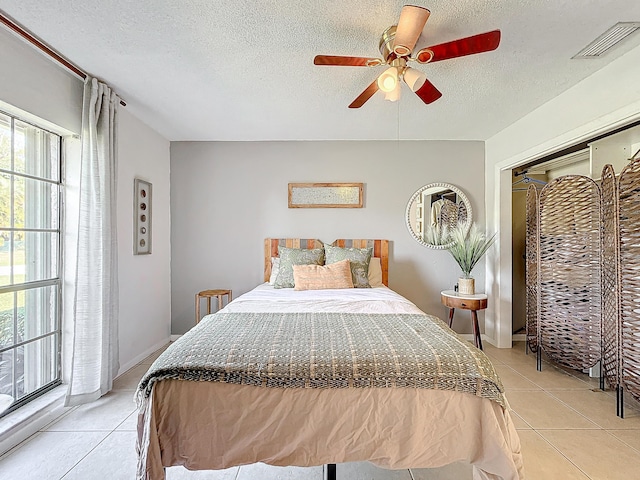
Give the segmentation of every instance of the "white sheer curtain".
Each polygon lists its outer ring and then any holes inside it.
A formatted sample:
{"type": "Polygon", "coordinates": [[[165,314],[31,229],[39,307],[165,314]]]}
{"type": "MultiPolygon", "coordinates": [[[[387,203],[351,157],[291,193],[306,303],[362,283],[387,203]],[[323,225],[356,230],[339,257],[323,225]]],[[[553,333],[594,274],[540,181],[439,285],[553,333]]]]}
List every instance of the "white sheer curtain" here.
{"type": "Polygon", "coordinates": [[[73,308],[71,369],[69,379],[69,388],[65,401],[66,407],[94,401],[111,390],[114,377],[119,370],[118,327],[118,310],[116,204],[117,156],[116,123],[119,98],[109,87],[88,76],[84,87],[79,195],[79,209],[73,308]]]}

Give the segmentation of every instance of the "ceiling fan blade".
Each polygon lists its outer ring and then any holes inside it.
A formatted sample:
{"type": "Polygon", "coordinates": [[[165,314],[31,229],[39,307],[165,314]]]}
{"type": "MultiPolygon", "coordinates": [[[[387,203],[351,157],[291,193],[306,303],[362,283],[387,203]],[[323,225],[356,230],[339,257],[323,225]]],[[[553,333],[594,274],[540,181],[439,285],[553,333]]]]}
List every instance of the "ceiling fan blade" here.
{"type": "Polygon", "coordinates": [[[357,57],[351,56],[340,56],[318,55],[314,59],[314,64],[317,65],[340,66],[376,66],[382,64],[382,60],[378,58],[357,57]]]}
{"type": "Polygon", "coordinates": [[[442,93],[427,79],[425,79],[424,84],[418,89],[414,93],[426,104],[432,103],[441,97],[442,93]]]}
{"type": "Polygon", "coordinates": [[[393,51],[399,56],[405,56],[410,55],[429,17],[430,13],[428,9],[422,7],[411,5],[405,5],[402,9],[396,30],[394,42],[393,51]]]}
{"type": "Polygon", "coordinates": [[[379,87],[378,88],[377,78],[349,105],[349,108],[359,108],[365,103],[378,91],[379,87]]]}
{"type": "Polygon", "coordinates": [[[441,44],[421,49],[416,56],[416,60],[421,63],[430,63],[443,60],[495,50],[499,46],[501,35],[500,29],[472,36],[441,44]]]}

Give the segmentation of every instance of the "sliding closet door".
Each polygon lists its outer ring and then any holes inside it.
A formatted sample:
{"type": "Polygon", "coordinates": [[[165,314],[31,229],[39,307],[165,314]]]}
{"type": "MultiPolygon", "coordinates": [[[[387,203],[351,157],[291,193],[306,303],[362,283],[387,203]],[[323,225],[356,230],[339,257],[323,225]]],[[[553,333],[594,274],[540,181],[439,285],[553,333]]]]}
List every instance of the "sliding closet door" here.
{"type": "Polygon", "coordinates": [[[545,186],[540,194],[539,207],[539,255],[538,278],[539,297],[538,310],[539,346],[553,360],[568,367],[581,370],[592,367],[599,361],[601,353],[601,209],[599,188],[593,180],[584,176],[570,175],[555,179],[545,186]]]}
{"type": "Polygon", "coordinates": [[[619,349],[620,304],[619,299],[619,277],[620,269],[619,256],[620,252],[618,214],[618,188],[614,170],[611,165],[605,165],[602,172],[601,183],[602,219],[603,223],[602,254],[602,348],[603,373],[607,384],[610,388],[616,388],[619,384],[620,372],[619,349]]]}
{"type": "Polygon", "coordinates": [[[526,302],[526,338],[527,344],[531,351],[536,352],[538,347],[538,311],[537,307],[538,299],[538,254],[539,252],[538,241],[539,234],[538,229],[538,196],[536,186],[530,185],[527,190],[526,201],[526,218],[525,259],[526,302]]]}
{"type": "Polygon", "coordinates": [[[619,209],[621,281],[620,286],[621,316],[620,344],[621,348],[621,383],[625,390],[633,395],[636,399],[640,400],[640,160],[635,160],[625,167],[621,173],[619,180],[619,209]]]}

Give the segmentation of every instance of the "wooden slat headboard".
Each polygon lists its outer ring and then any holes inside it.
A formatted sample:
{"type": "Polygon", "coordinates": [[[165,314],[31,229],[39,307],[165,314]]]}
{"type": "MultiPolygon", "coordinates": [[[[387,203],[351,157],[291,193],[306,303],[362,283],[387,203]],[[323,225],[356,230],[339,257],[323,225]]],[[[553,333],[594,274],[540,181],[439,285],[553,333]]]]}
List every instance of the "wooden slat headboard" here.
{"type": "MultiPolygon", "coordinates": [[[[337,239],[330,245],[345,248],[373,248],[373,256],[380,258],[382,273],[382,283],[388,287],[389,241],[380,239],[337,239]]],[[[317,239],[284,238],[280,239],[267,238],[264,242],[264,281],[268,281],[271,273],[271,257],[278,257],[278,245],[290,248],[304,248],[309,249],[318,248],[322,248],[323,242],[317,239]]]]}

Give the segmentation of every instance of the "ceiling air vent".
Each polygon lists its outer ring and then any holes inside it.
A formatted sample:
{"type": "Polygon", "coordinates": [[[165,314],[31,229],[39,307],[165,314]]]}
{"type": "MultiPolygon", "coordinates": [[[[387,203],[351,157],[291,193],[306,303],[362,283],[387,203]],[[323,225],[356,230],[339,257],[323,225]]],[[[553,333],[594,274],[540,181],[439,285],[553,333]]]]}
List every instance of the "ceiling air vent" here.
{"type": "Polygon", "coordinates": [[[574,56],[572,57],[573,59],[582,58],[597,58],[603,55],[608,50],[639,29],[640,29],[640,22],[619,22],[613,26],[597,38],[574,56]]]}

